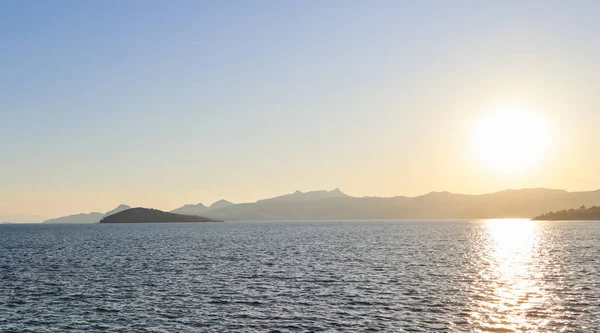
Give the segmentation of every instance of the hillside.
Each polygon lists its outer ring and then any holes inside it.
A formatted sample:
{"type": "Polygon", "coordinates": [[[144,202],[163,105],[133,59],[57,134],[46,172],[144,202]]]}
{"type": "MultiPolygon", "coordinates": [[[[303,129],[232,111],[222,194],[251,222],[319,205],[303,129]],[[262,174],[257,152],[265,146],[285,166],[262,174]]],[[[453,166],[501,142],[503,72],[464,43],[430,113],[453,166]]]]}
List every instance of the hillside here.
{"type": "Polygon", "coordinates": [[[180,222],[221,222],[217,220],[193,215],[183,215],[170,213],[154,209],[142,208],[132,208],[106,217],[101,220],[100,223],[157,223],[180,222]]]}
{"type": "Polygon", "coordinates": [[[600,207],[594,206],[590,208],[585,208],[587,207],[583,206],[578,209],[561,210],[559,211],[546,213],[536,217],[532,220],[544,220],[548,221],[561,220],[600,220],[600,207]]]}

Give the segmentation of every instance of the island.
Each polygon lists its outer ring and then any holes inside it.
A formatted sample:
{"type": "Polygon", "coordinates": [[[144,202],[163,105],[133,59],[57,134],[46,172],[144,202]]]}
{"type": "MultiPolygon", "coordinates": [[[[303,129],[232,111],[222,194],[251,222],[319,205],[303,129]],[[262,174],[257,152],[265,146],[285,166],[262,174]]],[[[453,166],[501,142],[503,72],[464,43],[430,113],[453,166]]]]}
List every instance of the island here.
{"type": "Polygon", "coordinates": [[[224,221],[193,215],[183,215],[170,213],[154,209],[144,208],[133,208],[125,210],[103,218],[99,223],[162,223],[185,222],[222,222],[224,221]]]}
{"type": "Polygon", "coordinates": [[[561,211],[545,213],[532,219],[534,220],[555,221],[558,220],[600,220],[600,207],[594,206],[590,208],[586,208],[585,206],[581,206],[579,209],[559,210],[561,211]]]}

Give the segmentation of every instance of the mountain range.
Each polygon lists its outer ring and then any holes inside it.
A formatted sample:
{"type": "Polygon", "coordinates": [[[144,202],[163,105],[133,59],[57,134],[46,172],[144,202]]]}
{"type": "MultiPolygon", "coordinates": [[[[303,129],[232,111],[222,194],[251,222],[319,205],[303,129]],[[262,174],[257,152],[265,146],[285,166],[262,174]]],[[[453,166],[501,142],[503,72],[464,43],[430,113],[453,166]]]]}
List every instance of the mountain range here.
{"type": "MultiPolygon", "coordinates": [[[[231,221],[252,220],[350,220],[373,219],[473,219],[496,218],[531,218],[545,212],[569,209],[574,207],[600,205],[600,190],[581,192],[570,192],[563,190],[538,188],[532,189],[507,190],[488,194],[474,195],[457,194],[446,192],[434,192],[414,197],[399,196],[395,197],[355,197],[347,195],[340,190],[303,192],[297,191],[293,193],[249,203],[235,204],[225,200],[218,201],[207,207],[201,203],[185,205],[171,211],[172,214],[198,215],[219,220],[231,221]]],[[[130,207],[122,204],[114,210],[105,214],[95,213],[74,215],[46,221],[46,223],[95,223],[105,217],[130,207]]]]}
{"type": "Polygon", "coordinates": [[[103,213],[94,212],[90,213],[83,213],[66,216],[48,220],[47,220],[42,223],[54,224],[77,223],[97,223],[105,217],[112,215],[131,208],[130,206],[121,204],[114,209],[103,214],[103,213]]]}
{"type": "Polygon", "coordinates": [[[351,197],[337,189],[332,191],[299,192],[253,203],[238,204],[203,212],[207,217],[232,221],[239,220],[339,220],[382,219],[473,219],[496,218],[531,218],[548,211],[566,209],[583,205],[600,205],[600,191],[576,192],[540,188],[536,189],[507,190],[489,194],[475,195],[455,194],[447,192],[435,192],[415,197],[400,196],[387,198],[377,197],[351,197]]]}
{"type": "Polygon", "coordinates": [[[200,215],[208,211],[233,205],[234,204],[226,200],[220,200],[207,207],[203,203],[193,204],[187,204],[171,211],[171,213],[177,214],[192,215],[200,215]]]}

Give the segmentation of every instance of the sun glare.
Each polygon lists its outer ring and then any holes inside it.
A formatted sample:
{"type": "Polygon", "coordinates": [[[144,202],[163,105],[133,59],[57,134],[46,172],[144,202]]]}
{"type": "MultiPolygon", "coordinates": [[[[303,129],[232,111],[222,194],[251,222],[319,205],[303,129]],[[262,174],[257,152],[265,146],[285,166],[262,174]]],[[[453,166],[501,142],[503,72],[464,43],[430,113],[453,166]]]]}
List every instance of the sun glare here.
{"type": "Polygon", "coordinates": [[[478,296],[473,299],[474,310],[471,315],[474,326],[482,326],[487,327],[486,331],[516,331],[539,332],[534,329],[544,324],[546,320],[530,315],[532,309],[549,308],[550,297],[542,291],[546,284],[540,278],[539,273],[546,270],[539,256],[539,247],[543,244],[543,240],[540,227],[536,221],[515,219],[513,220],[487,220],[484,225],[483,234],[485,241],[483,256],[485,264],[480,271],[479,281],[473,283],[474,293],[478,296]]]}
{"type": "Polygon", "coordinates": [[[542,158],[550,143],[550,136],[548,123],[545,119],[534,113],[523,109],[514,108],[498,110],[490,113],[481,119],[475,129],[474,146],[476,155],[484,164],[500,173],[514,173],[526,171],[535,165],[542,158]]]}

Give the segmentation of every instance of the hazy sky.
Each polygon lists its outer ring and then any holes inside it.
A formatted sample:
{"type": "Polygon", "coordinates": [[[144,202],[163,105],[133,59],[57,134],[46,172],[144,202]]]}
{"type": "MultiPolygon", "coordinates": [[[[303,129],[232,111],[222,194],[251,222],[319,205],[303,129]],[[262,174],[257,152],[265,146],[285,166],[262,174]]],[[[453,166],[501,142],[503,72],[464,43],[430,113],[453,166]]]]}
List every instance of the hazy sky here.
{"type": "Polygon", "coordinates": [[[0,218],[25,221],[68,214],[113,209],[118,203],[167,209],[198,202],[208,204],[221,198],[240,203],[299,190],[340,188],[350,195],[417,195],[437,190],[465,193],[491,192],[507,188],[544,187],[584,190],[600,188],[600,1],[203,1],[9,1],[0,2],[0,218]],[[501,105],[514,105],[533,110],[548,120],[552,131],[552,145],[540,164],[518,175],[500,175],[478,163],[471,150],[473,128],[482,114],[501,105]]]}

